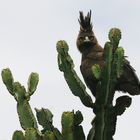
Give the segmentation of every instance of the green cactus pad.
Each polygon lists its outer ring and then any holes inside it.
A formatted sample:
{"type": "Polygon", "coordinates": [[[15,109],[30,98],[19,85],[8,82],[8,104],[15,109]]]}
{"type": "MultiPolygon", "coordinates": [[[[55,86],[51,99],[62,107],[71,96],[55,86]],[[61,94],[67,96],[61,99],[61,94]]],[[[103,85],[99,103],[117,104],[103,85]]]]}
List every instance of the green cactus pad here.
{"type": "Polygon", "coordinates": [[[113,45],[117,47],[119,44],[119,42],[121,38],[121,33],[120,29],[116,28],[111,28],[113,29],[110,29],[108,36],[108,37],[112,44],[115,44],[113,45]]]}
{"type": "Polygon", "coordinates": [[[25,134],[25,140],[41,140],[41,139],[36,129],[31,128],[27,128],[29,129],[26,129],[25,134]]]}
{"type": "Polygon", "coordinates": [[[66,41],[65,40],[61,40],[59,41],[58,41],[56,45],[57,46],[57,50],[61,55],[62,49],[64,52],[68,52],[69,50],[69,48],[66,41]]]}
{"type": "Polygon", "coordinates": [[[39,124],[42,125],[43,128],[47,131],[51,131],[52,129],[53,118],[52,120],[53,116],[53,115],[49,109],[47,109],[41,108],[43,109],[38,110],[40,109],[34,109],[36,110],[36,114],[39,124]]]}
{"type": "Polygon", "coordinates": [[[86,87],[85,86],[80,79],[76,73],[74,69],[74,64],[72,59],[68,53],[68,46],[66,42],[64,41],[60,41],[57,43],[58,59],[58,64],[60,71],[64,72],[64,76],[67,83],[69,87],[74,95],[79,97],[84,105],[88,107],[94,108],[93,107],[94,105],[91,98],[86,91],[86,87]]]}
{"type": "Polygon", "coordinates": [[[12,137],[12,140],[25,140],[25,139],[24,135],[22,131],[17,131],[19,130],[15,131],[12,137]]]}
{"type": "Polygon", "coordinates": [[[44,135],[43,140],[56,140],[54,135],[53,132],[49,131],[46,131],[44,135]]]}
{"type": "Polygon", "coordinates": [[[64,112],[62,115],[62,123],[61,121],[62,125],[62,139],[65,140],[74,140],[74,135],[73,131],[74,125],[74,113],[72,112],[64,112]]]}
{"type": "Polygon", "coordinates": [[[26,130],[28,128],[33,128],[38,129],[37,123],[31,108],[30,105],[27,100],[24,101],[17,104],[17,110],[21,126],[22,126],[22,128],[26,130]]]}
{"type": "Polygon", "coordinates": [[[64,112],[62,115],[62,122],[61,120],[62,124],[62,140],[75,140],[79,139],[81,140],[85,140],[85,134],[84,134],[82,126],[79,124],[83,121],[83,117],[80,111],[77,111],[75,114],[74,111],[70,112],[64,112]]]}
{"type": "Polygon", "coordinates": [[[36,90],[39,80],[39,75],[36,73],[34,73],[32,72],[29,77],[28,82],[28,94],[31,96],[36,90]]]}
{"type": "Polygon", "coordinates": [[[117,74],[117,78],[121,78],[119,77],[123,74],[123,70],[124,56],[124,52],[123,48],[119,47],[118,47],[115,52],[115,56],[114,54],[115,60],[113,61],[116,61],[116,66],[117,74]]]}
{"type": "Polygon", "coordinates": [[[26,95],[26,90],[24,86],[23,86],[18,82],[14,82],[13,86],[13,90],[15,94],[14,96],[17,102],[23,102],[26,98],[27,100],[26,95]]]}
{"type": "Polygon", "coordinates": [[[13,89],[13,85],[14,81],[12,74],[9,68],[5,68],[7,69],[3,69],[1,74],[2,76],[3,83],[5,84],[8,90],[11,95],[14,95],[13,89]]]}
{"type": "Polygon", "coordinates": [[[81,112],[80,111],[76,111],[76,113],[74,115],[74,125],[77,125],[81,124],[83,120],[83,116],[81,112]]]}

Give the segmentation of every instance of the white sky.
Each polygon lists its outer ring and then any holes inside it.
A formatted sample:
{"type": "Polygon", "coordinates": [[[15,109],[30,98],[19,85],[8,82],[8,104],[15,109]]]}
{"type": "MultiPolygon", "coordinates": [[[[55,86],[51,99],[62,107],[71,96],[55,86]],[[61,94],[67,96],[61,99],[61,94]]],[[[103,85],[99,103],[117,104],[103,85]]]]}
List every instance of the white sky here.
{"type": "MultiPolygon", "coordinates": [[[[121,29],[122,35],[121,46],[123,46],[125,50],[125,55],[129,56],[131,63],[137,71],[137,74],[140,78],[140,67],[139,63],[140,55],[139,57],[140,48],[138,48],[140,37],[140,4],[139,0],[116,0],[118,1],[108,0],[104,1],[98,0],[87,0],[89,1],[81,0],[72,1],[61,0],[57,1],[53,0],[23,0],[25,1],[17,0],[1,0],[0,3],[0,69],[9,67],[14,75],[15,81],[19,81],[27,87],[27,83],[28,75],[33,71],[39,73],[40,77],[40,81],[36,93],[31,98],[30,102],[32,109],[36,107],[39,108],[43,107],[51,110],[54,115],[54,125],[61,130],[61,115],[63,111],[79,110],[83,112],[84,118],[83,125],[86,135],[91,127],[90,123],[94,115],[91,109],[85,107],[80,101],[80,100],[72,95],[65,81],[62,73],[58,70],[57,61],[56,42],[61,39],[65,40],[68,42],[70,49],[70,53],[75,63],[75,67],[78,74],[82,79],[79,68],[81,58],[80,54],[77,50],[75,43],[76,37],[79,31],[79,27],[77,19],[79,15],[79,9],[87,13],[91,8],[92,12],[92,19],[95,33],[102,47],[107,40],[107,35],[110,28],[117,27],[121,29]]],[[[11,140],[12,135],[15,130],[21,130],[16,110],[16,103],[13,97],[9,94],[0,77],[0,140],[11,140]]],[[[126,139],[124,140],[138,139],[140,127],[139,123],[140,113],[140,97],[133,97],[133,102],[130,108],[120,117],[118,117],[117,128],[115,136],[115,140],[119,140],[126,139]]]]}

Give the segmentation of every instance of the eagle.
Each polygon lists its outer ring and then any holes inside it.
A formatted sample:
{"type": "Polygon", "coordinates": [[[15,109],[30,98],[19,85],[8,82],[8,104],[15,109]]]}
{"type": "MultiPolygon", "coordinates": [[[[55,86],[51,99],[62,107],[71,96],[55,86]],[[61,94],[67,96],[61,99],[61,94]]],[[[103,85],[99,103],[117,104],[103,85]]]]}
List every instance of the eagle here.
{"type": "MultiPolygon", "coordinates": [[[[82,75],[87,86],[91,91],[94,96],[96,97],[96,88],[99,81],[93,76],[92,69],[91,69],[94,64],[98,64],[100,67],[102,69],[104,65],[103,52],[104,51],[103,49],[98,42],[93,30],[93,26],[91,20],[91,11],[87,13],[87,14],[85,17],[82,11],[80,11],[80,16],[78,20],[80,25],[80,30],[77,39],[76,44],[78,49],[82,55],[81,63],[80,68],[82,75]]],[[[123,74],[118,79],[117,83],[115,87],[115,91],[121,91],[125,93],[127,93],[131,95],[139,95],[140,93],[140,82],[135,72],[135,69],[131,66],[129,61],[125,58],[124,59],[123,74]]]]}

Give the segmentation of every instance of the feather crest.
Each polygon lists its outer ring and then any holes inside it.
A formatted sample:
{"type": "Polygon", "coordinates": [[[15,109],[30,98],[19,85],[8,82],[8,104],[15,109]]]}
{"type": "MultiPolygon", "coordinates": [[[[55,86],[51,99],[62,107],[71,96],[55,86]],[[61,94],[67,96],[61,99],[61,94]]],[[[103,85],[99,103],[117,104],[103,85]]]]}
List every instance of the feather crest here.
{"type": "Polygon", "coordinates": [[[82,11],[78,12],[80,13],[80,18],[78,19],[80,26],[80,30],[83,31],[92,31],[92,26],[93,28],[91,21],[91,9],[90,12],[89,11],[85,17],[82,11]]]}

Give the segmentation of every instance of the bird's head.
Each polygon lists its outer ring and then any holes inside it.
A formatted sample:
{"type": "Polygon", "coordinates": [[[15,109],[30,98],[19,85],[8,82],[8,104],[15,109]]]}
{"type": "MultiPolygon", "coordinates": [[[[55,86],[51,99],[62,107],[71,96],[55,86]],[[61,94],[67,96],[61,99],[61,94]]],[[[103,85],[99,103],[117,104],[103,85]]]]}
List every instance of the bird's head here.
{"type": "Polygon", "coordinates": [[[80,18],[78,20],[80,25],[80,29],[77,39],[76,43],[77,45],[78,50],[82,53],[84,53],[82,52],[93,47],[97,44],[97,40],[95,36],[94,37],[94,33],[92,29],[93,27],[91,21],[91,12],[92,11],[88,12],[86,16],[83,15],[83,12],[80,12],[80,18]]]}

